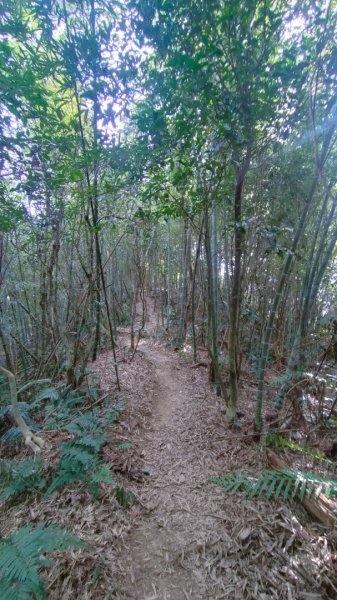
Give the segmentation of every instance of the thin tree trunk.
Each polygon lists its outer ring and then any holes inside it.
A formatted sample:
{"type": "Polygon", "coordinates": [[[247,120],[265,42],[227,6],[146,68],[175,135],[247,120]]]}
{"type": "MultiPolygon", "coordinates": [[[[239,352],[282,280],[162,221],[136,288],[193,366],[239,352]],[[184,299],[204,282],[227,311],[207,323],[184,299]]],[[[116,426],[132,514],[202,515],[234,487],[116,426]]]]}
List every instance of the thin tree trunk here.
{"type": "Polygon", "coordinates": [[[195,291],[196,277],[199,260],[200,253],[203,234],[204,224],[204,216],[200,226],[200,231],[198,239],[196,254],[193,272],[192,286],[191,291],[191,317],[192,333],[193,351],[194,361],[197,362],[197,346],[196,342],[195,319],[195,291]]]}
{"type": "MultiPolygon", "coordinates": [[[[268,320],[263,337],[261,355],[258,370],[258,389],[256,403],[255,426],[256,430],[260,432],[262,425],[262,412],[264,389],[264,377],[270,350],[273,327],[278,308],[281,301],[284,289],[292,270],[295,254],[299,243],[303,236],[309,211],[312,205],[315,193],[319,180],[321,172],[329,152],[333,135],[336,125],[335,118],[332,118],[332,123],[327,132],[323,141],[321,153],[317,163],[311,186],[304,205],[302,211],[290,251],[288,253],[279,281],[271,311],[268,320]]],[[[333,112],[333,117],[337,116],[336,106],[333,112]]]]}
{"type": "MultiPolygon", "coordinates": [[[[278,393],[274,403],[274,408],[278,411],[282,407],[283,401],[289,387],[293,385],[295,378],[302,363],[304,367],[303,344],[306,336],[313,305],[315,303],[321,282],[336,244],[337,238],[337,227],[334,231],[326,249],[324,253],[324,248],[330,227],[333,221],[334,215],[337,205],[337,194],[334,199],[327,219],[324,226],[323,231],[321,231],[321,224],[323,216],[317,221],[314,242],[317,242],[318,233],[321,232],[321,240],[315,255],[313,246],[309,257],[307,270],[303,285],[300,304],[301,308],[299,323],[296,332],[288,362],[287,373],[287,380],[278,393]]],[[[326,203],[324,203],[323,210],[326,210],[326,203]]]]}
{"type": "Polygon", "coordinates": [[[239,355],[239,323],[241,296],[241,275],[244,233],[242,222],[242,212],[243,190],[246,175],[250,165],[251,152],[251,148],[248,146],[247,154],[243,163],[236,171],[236,182],[234,202],[234,269],[231,293],[229,335],[229,395],[226,416],[229,423],[235,423],[238,401],[238,389],[240,362],[239,355]]]}
{"type": "Polygon", "coordinates": [[[227,406],[228,404],[228,396],[222,377],[219,359],[217,333],[217,318],[214,288],[215,283],[213,279],[211,244],[209,229],[209,217],[208,210],[206,207],[205,214],[205,247],[207,270],[207,294],[208,316],[208,350],[210,358],[209,379],[211,383],[215,383],[218,395],[222,396],[227,406]]]}
{"type": "Polygon", "coordinates": [[[167,221],[167,293],[166,322],[166,326],[168,334],[170,330],[171,311],[172,303],[172,276],[171,253],[171,226],[170,219],[168,216],[167,221]]]}
{"type": "Polygon", "coordinates": [[[175,349],[180,349],[184,343],[186,332],[186,317],[188,281],[188,273],[190,258],[191,231],[189,223],[186,219],[185,221],[184,228],[184,251],[183,255],[182,278],[180,293],[179,312],[179,322],[178,331],[175,344],[175,349]]]}

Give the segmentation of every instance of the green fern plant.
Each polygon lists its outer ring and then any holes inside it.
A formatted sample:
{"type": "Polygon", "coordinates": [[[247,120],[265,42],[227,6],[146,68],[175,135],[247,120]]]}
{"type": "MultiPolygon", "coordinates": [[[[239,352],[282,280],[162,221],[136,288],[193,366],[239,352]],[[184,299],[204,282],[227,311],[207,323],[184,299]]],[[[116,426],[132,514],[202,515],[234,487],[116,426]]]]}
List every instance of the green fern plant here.
{"type": "Polygon", "coordinates": [[[108,439],[104,432],[104,424],[100,418],[92,412],[77,417],[64,428],[75,437],[72,440],[61,445],[60,450],[60,459],[56,476],[51,483],[46,492],[47,496],[60,487],[82,481],[87,482],[90,490],[95,497],[98,494],[99,482],[114,483],[111,477],[109,467],[103,468],[100,458],[101,449],[108,439]]]}
{"type": "Polygon", "coordinates": [[[0,543],[0,580],[1,600],[33,600],[43,600],[46,596],[44,583],[39,574],[40,567],[52,565],[52,561],[44,557],[45,554],[58,550],[64,550],[69,547],[82,548],[86,547],[85,543],[66,531],[57,526],[53,525],[46,527],[41,526],[35,529],[29,525],[19,529],[9,538],[3,538],[0,543]]]}
{"type": "Polygon", "coordinates": [[[129,509],[132,504],[136,501],[136,496],[132,493],[127,491],[124,487],[120,486],[118,486],[116,490],[116,498],[120,505],[124,508],[129,509]]]}
{"type": "Polygon", "coordinates": [[[49,496],[52,492],[61,487],[90,479],[92,473],[98,469],[99,459],[96,452],[89,451],[77,442],[72,442],[61,445],[61,455],[56,475],[46,491],[46,495],[49,496]]]}
{"type": "Polygon", "coordinates": [[[97,499],[99,494],[100,488],[100,483],[106,483],[111,485],[115,485],[116,481],[112,478],[111,474],[111,470],[109,466],[103,463],[96,472],[90,475],[87,480],[88,487],[90,492],[95,499],[97,499]]]}
{"type": "MultiPolygon", "coordinates": [[[[41,401],[50,400],[54,401],[60,397],[60,388],[49,387],[48,388],[44,388],[37,393],[31,403],[24,401],[18,402],[20,413],[33,433],[40,430],[39,424],[35,423],[31,416],[32,411],[41,407],[41,401]]],[[[7,444],[15,443],[22,438],[22,433],[18,426],[11,426],[0,435],[0,442],[7,444]]],[[[50,383],[50,380],[42,379],[44,380],[34,380],[27,383],[19,389],[18,388],[18,396],[33,386],[50,383]]],[[[7,415],[10,419],[13,419],[12,415],[13,411],[11,404],[8,404],[0,410],[0,417],[4,419],[7,415]]]]}
{"type": "Polygon", "coordinates": [[[35,408],[40,408],[43,402],[48,401],[54,403],[58,402],[62,396],[62,389],[55,387],[49,387],[43,389],[35,395],[32,405],[35,408]]]}
{"type": "Polygon", "coordinates": [[[337,482],[328,478],[318,476],[314,474],[293,470],[263,470],[258,478],[252,477],[242,472],[233,472],[224,477],[215,478],[210,481],[223,488],[228,493],[243,492],[249,497],[256,497],[264,494],[269,498],[279,498],[303,501],[305,496],[318,495],[323,492],[327,497],[337,496],[337,482]]]}
{"type": "Polygon", "coordinates": [[[10,401],[10,395],[9,390],[8,381],[6,377],[0,376],[0,405],[7,405],[10,401]]]}
{"type": "MultiPolygon", "coordinates": [[[[58,396],[53,397],[51,398],[52,402],[45,406],[45,410],[46,426],[48,429],[57,430],[63,429],[65,425],[72,421],[77,414],[79,409],[86,401],[85,395],[81,394],[78,390],[70,390],[68,385],[68,387],[58,389],[58,396]]],[[[41,402],[39,398],[37,402],[41,402]]]]}
{"type": "Polygon", "coordinates": [[[42,473],[43,464],[41,460],[36,460],[30,459],[23,461],[14,460],[0,460],[0,489],[2,490],[0,494],[0,502],[5,500],[12,496],[34,491],[41,491],[45,486],[45,480],[42,473]]]}

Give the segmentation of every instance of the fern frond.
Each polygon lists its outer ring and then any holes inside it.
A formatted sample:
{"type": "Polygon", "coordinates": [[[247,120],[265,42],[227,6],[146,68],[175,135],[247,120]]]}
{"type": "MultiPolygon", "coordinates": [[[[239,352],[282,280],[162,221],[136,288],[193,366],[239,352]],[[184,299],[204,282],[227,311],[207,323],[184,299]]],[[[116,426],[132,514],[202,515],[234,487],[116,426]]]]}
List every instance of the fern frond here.
{"type": "Polygon", "coordinates": [[[47,496],[60,487],[82,481],[85,481],[89,483],[93,472],[99,468],[99,452],[96,450],[97,444],[93,446],[87,445],[82,445],[82,438],[76,439],[71,442],[65,443],[61,446],[61,456],[56,476],[46,491],[47,496]]]}
{"type": "Polygon", "coordinates": [[[39,573],[39,568],[46,564],[43,554],[57,549],[64,550],[69,547],[84,548],[86,544],[71,534],[55,525],[45,527],[41,526],[35,529],[29,525],[19,529],[9,538],[3,539],[0,544],[0,578],[1,600],[25,599],[30,600],[33,596],[38,600],[43,600],[45,593],[44,585],[39,573]]]}
{"type": "Polygon", "coordinates": [[[93,453],[84,448],[79,444],[63,444],[61,448],[61,465],[65,461],[69,462],[71,459],[75,465],[75,463],[82,465],[84,467],[91,464],[92,461],[95,457],[93,453]]]}
{"type": "Polygon", "coordinates": [[[70,463],[68,469],[64,468],[64,470],[60,471],[52,481],[45,493],[45,496],[48,497],[57,489],[66,485],[70,485],[81,482],[87,474],[75,469],[72,470],[70,463]]]}
{"type": "Polygon", "coordinates": [[[102,431],[103,426],[101,422],[98,418],[93,411],[78,417],[72,420],[65,428],[68,432],[81,436],[86,433],[90,433],[94,431],[102,431]]]}
{"type": "Polygon", "coordinates": [[[134,447],[134,444],[130,442],[123,442],[118,445],[118,449],[122,450],[126,449],[130,449],[134,447]]]}
{"type": "Polygon", "coordinates": [[[212,478],[211,482],[220,487],[221,487],[228,493],[245,492],[252,478],[250,478],[243,472],[238,471],[230,473],[226,476],[217,478],[212,478]]]}
{"type": "Polygon", "coordinates": [[[100,469],[92,476],[88,480],[88,486],[91,493],[94,498],[97,498],[100,488],[100,483],[107,483],[111,485],[115,485],[116,483],[111,476],[111,471],[108,465],[102,465],[100,469]]]}
{"type": "Polygon", "coordinates": [[[22,432],[19,428],[19,427],[15,426],[11,427],[1,435],[0,439],[1,443],[8,445],[13,444],[14,444],[23,438],[22,432]]]}
{"type": "Polygon", "coordinates": [[[92,483],[103,483],[116,484],[115,480],[112,479],[111,474],[111,470],[109,466],[107,465],[102,465],[98,472],[97,472],[90,478],[89,482],[92,483]]]}
{"type": "Polygon", "coordinates": [[[56,476],[47,489],[46,495],[48,496],[55,490],[64,485],[76,483],[82,481],[87,483],[91,492],[96,496],[99,489],[99,482],[114,483],[110,476],[109,467],[100,464],[100,455],[101,449],[108,439],[104,432],[106,425],[105,418],[102,418],[98,410],[91,410],[72,419],[70,423],[66,424],[63,428],[74,436],[72,440],[61,445],[61,449],[60,460],[57,471],[56,476]]]}
{"type": "Polygon", "coordinates": [[[25,461],[19,461],[15,460],[9,461],[4,460],[0,462],[0,486],[2,489],[0,496],[0,501],[3,501],[14,495],[20,494],[28,492],[41,490],[45,485],[45,481],[42,475],[42,461],[29,459],[25,461]]]}
{"type": "Polygon", "coordinates": [[[131,507],[129,506],[134,503],[136,500],[136,496],[132,493],[127,491],[124,487],[120,486],[116,488],[116,498],[119,503],[122,507],[127,509],[131,507]]]}
{"type": "Polygon", "coordinates": [[[337,496],[337,482],[325,477],[321,477],[311,473],[307,473],[289,469],[291,470],[263,470],[258,478],[254,478],[241,472],[234,472],[224,477],[212,479],[212,482],[221,487],[228,493],[243,492],[249,497],[260,496],[264,494],[269,498],[278,498],[282,495],[285,500],[291,499],[296,500],[303,501],[305,496],[318,495],[323,492],[327,497],[337,496]]]}
{"type": "MultiPolygon", "coordinates": [[[[25,420],[29,419],[31,407],[31,405],[26,402],[18,402],[18,406],[20,413],[25,420]]],[[[0,417],[6,416],[8,414],[12,415],[13,413],[13,409],[11,404],[9,404],[0,410],[0,417]]]]}
{"type": "Polygon", "coordinates": [[[32,403],[32,407],[36,407],[40,405],[42,401],[49,400],[53,402],[57,402],[60,398],[60,390],[57,388],[53,387],[49,387],[49,388],[42,389],[35,397],[33,402],[32,403]]]}
{"type": "Polygon", "coordinates": [[[96,435],[87,435],[80,438],[80,441],[81,445],[86,446],[89,448],[93,449],[95,452],[99,452],[104,444],[107,442],[108,438],[106,435],[102,434],[98,434],[96,435]]]}
{"type": "Polygon", "coordinates": [[[119,416],[125,405],[125,403],[123,400],[119,400],[114,406],[107,409],[104,416],[104,420],[108,422],[115,422],[119,416]]]}

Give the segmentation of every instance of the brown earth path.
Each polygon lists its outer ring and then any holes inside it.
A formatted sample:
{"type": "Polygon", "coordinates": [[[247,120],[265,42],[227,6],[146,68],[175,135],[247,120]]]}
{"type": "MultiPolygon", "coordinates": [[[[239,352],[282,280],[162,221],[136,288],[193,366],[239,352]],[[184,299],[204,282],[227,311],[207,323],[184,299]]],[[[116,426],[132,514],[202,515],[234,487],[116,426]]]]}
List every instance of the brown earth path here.
{"type": "Polygon", "coordinates": [[[138,486],[137,497],[146,513],[130,532],[118,561],[123,571],[118,583],[117,598],[130,598],[140,600],[193,600],[225,597],[222,583],[212,573],[211,563],[205,568],[204,560],[207,546],[226,545],[231,539],[226,533],[226,523],[231,517],[224,511],[225,499],[224,494],[208,481],[210,477],[219,475],[219,467],[212,440],[219,430],[222,419],[219,400],[210,393],[203,381],[205,377],[190,368],[176,352],[147,339],[140,342],[139,349],[153,369],[152,415],[149,421],[149,430],[140,432],[140,440],[134,439],[142,448],[142,457],[149,473],[146,483],[138,486]]]}
{"type": "MultiPolygon", "coordinates": [[[[254,478],[265,465],[263,451],[253,442],[252,419],[255,395],[254,378],[247,365],[240,385],[240,406],[245,412],[240,433],[230,431],[224,422],[221,402],[210,389],[205,368],[192,368],[191,352],[177,353],[164,342],[165,334],[157,324],[151,299],[148,305],[150,315],[137,352],[131,361],[129,330],[124,330],[118,338],[118,360],[123,390],[117,393],[112,351],[103,352],[92,367],[101,393],[98,403],[111,395],[113,403],[124,404],[117,422],[107,431],[108,441],[102,452],[102,459],[113,471],[117,485],[102,484],[99,499],[93,498],[85,482],[66,486],[47,497],[43,494],[23,495],[22,501],[9,501],[0,515],[0,532],[6,537],[27,524],[56,524],[78,535],[89,545],[87,550],[60,552],[51,568],[46,568],[44,574],[49,600],[329,600],[337,600],[337,549],[335,531],[325,531],[308,517],[300,506],[264,498],[247,498],[241,493],[228,495],[209,481],[211,477],[239,470],[248,471],[254,478]],[[122,490],[135,494],[137,500],[127,509],[119,503],[118,493],[122,490]]],[[[52,430],[48,432],[49,444],[43,452],[47,467],[58,464],[60,444],[70,439],[67,431],[52,430]]],[[[299,458],[298,468],[316,470],[306,454],[299,458]]],[[[20,459],[27,459],[27,448],[21,448],[20,459]]],[[[107,408],[102,406],[102,416],[107,408]]]]}
{"type": "MultiPolygon", "coordinates": [[[[158,340],[160,333],[153,305],[148,301],[149,318],[137,354],[137,375],[129,385],[131,408],[125,423],[127,438],[133,445],[133,454],[142,476],[125,482],[138,499],[128,513],[129,525],[114,548],[116,557],[112,599],[118,600],[325,600],[337,597],[331,593],[331,567],[334,552],[329,548],[326,560],[326,543],[300,510],[261,498],[246,499],[242,494],[229,495],[209,481],[212,477],[243,469],[254,475],[265,466],[263,454],[253,441],[249,416],[254,411],[254,398],[250,381],[241,385],[241,402],[246,412],[242,432],[230,432],[224,421],[221,401],[210,388],[204,368],[192,368],[191,352],[180,353],[158,340]]],[[[129,368],[130,378],[134,377],[132,362],[129,368]]]]}

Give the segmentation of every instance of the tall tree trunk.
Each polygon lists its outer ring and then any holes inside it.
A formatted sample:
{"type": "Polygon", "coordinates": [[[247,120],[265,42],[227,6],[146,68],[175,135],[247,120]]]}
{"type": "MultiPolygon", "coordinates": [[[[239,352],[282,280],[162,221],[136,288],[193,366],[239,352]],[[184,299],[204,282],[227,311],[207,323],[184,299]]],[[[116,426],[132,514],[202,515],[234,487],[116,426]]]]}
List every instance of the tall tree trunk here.
{"type": "Polygon", "coordinates": [[[310,317],[314,303],[315,303],[321,282],[336,244],[337,238],[337,228],[334,229],[328,245],[324,251],[330,227],[332,225],[335,212],[337,205],[337,194],[333,200],[328,216],[322,228],[322,222],[324,213],[326,209],[326,202],[323,203],[322,210],[316,224],[312,247],[308,260],[307,270],[303,283],[301,297],[299,323],[296,331],[287,365],[287,376],[286,381],[277,394],[274,404],[274,408],[278,411],[281,407],[286,394],[289,388],[293,385],[300,367],[304,367],[305,360],[303,346],[307,333],[310,317]],[[315,246],[320,232],[321,239],[315,254],[315,246]]]}
{"type": "Polygon", "coordinates": [[[196,341],[195,320],[196,316],[195,305],[195,298],[196,278],[202,241],[204,225],[204,216],[200,225],[200,229],[197,246],[195,259],[193,273],[191,292],[191,317],[192,333],[193,353],[194,361],[198,360],[197,359],[197,346],[196,341]]]}
{"type": "Polygon", "coordinates": [[[260,432],[262,425],[262,412],[264,389],[264,380],[265,372],[269,356],[273,327],[278,308],[282,298],[284,289],[286,285],[292,270],[295,254],[299,243],[303,236],[309,211],[311,209],[319,179],[326,160],[330,150],[332,138],[336,127],[337,109],[337,105],[335,105],[332,116],[331,123],[323,139],[321,152],[318,158],[310,189],[302,210],[290,251],[288,253],[278,284],[274,300],[267,323],[263,336],[261,355],[258,368],[258,389],[256,403],[255,426],[256,430],[260,432]]]}
{"type": "Polygon", "coordinates": [[[209,379],[211,383],[216,383],[217,394],[221,396],[225,400],[226,406],[228,403],[228,398],[226,389],[222,378],[221,369],[219,362],[218,341],[217,330],[218,332],[217,319],[217,315],[215,297],[215,287],[216,283],[213,278],[213,271],[211,245],[209,226],[209,215],[207,207],[205,213],[205,248],[207,268],[207,294],[208,316],[208,350],[210,358],[209,379]]]}
{"type": "Polygon", "coordinates": [[[229,342],[229,395],[226,416],[229,423],[235,423],[238,401],[238,390],[240,363],[240,357],[239,342],[240,338],[239,325],[241,294],[241,278],[242,260],[244,237],[244,231],[242,221],[242,212],[243,190],[246,175],[250,165],[251,153],[250,145],[247,150],[247,153],[242,165],[236,168],[236,182],[234,202],[234,267],[230,305],[229,342]]]}
{"type": "Polygon", "coordinates": [[[190,263],[191,247],[191,228],[188,220],[186,218],[184,225],[184,247],[182,271],[182,277],[179,302],[179,320],[178,331],[175,343],[175,347],[179,349],[183,346],[186,334],[187,318],[187,308],[188,286],[188,275],[190,263]]]}
{"type": "Polygon", "coordinates": [[[169,334],[171,322],[172,313],[171,315],[172,307],[172,259],[171,255],[172,253],[171,230],[171,224],[170,219],[171,218],[167,217],[167,274],[167,281],[166,285],[167,289],[167,296],[166,319],[166,329],[169,334]]]}

